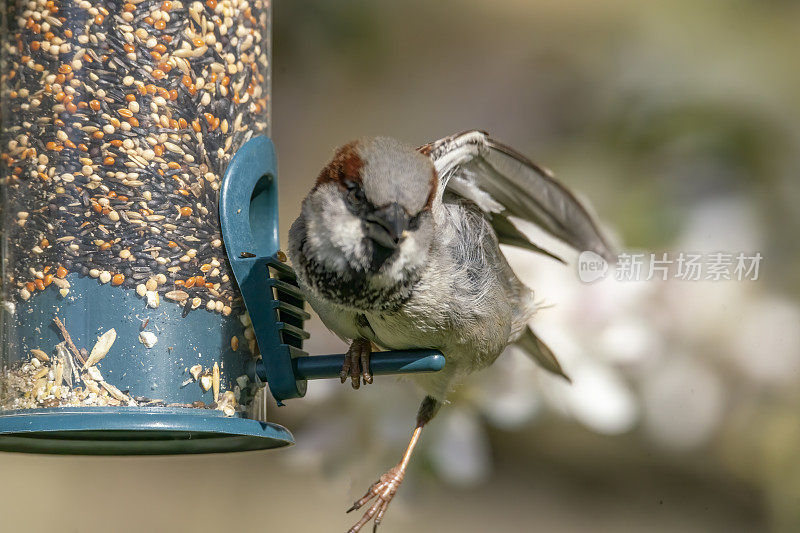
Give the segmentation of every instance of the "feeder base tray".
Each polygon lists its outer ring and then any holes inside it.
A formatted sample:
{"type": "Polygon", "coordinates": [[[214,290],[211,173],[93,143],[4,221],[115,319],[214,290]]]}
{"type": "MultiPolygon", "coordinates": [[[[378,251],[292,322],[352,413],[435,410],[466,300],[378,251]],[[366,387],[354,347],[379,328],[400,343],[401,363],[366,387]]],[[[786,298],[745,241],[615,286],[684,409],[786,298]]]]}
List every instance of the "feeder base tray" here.
{"type": "Polygon", "coordinates": [[[145,407],[82,407],[8,411],[0,414],[0,451],[28,453],[90,455],[162,455],[233,452],[269,449],[294,444],[294,438],[288,430],[280,425],[235,417],[227,417],[221,412],[212,410],[145,407]]]}

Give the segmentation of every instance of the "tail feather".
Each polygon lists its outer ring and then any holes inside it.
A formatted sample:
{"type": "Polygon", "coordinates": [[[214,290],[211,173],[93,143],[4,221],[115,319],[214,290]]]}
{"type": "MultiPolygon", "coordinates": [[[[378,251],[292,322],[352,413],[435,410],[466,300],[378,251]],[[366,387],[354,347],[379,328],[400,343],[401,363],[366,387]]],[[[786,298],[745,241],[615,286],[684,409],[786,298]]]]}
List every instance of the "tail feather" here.
{"type": "Polygon", "coordinates": [[[562,377],[571,383],[571,379],[566,375],[556,357],[547,345],[539,338],[535,334],[528,326],[520,337],[515,343],[542,367],[551,372],[562,377]]]}

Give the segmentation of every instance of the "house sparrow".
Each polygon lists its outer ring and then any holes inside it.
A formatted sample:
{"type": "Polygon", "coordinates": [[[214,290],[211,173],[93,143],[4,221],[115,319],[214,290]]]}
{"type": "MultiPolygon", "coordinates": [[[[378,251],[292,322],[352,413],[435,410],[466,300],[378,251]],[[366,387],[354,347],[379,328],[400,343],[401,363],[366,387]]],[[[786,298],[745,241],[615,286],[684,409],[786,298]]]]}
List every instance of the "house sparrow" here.
{"type": "Polygon", "coordinates": [[[512,224],[511,217],[533,222],[579,251],[590,250],[610,260],[612,253],[586,210],[549,172],[480,131],[469,131],[436,141],[416,149],[390,138],[365,138],[340,147],[302,204],[302,212],[289,231],[289,252],[301,289],[326,326],[351,343],[340,376],[343,383],[350,377],[353,389],[373,381],[368,364],[373,345],[396,350],[428,348],[441,350],[447,361],[442,372],[410,376],[426,394],[420,407],[413,435],[400,463],[383,475],[348,512],[375,500],[350,532],[357,532],[372,518],[376,529],[404,476],[422,428],[435,416],[453,386],[467,375],[490,365],[510,343],[518,345],[545,369],[567,378],[555,356],[527,325],[537,308],[532,291],[516,278],[498,244],[507,244],[555,256],[533,244],[512,224]]]}

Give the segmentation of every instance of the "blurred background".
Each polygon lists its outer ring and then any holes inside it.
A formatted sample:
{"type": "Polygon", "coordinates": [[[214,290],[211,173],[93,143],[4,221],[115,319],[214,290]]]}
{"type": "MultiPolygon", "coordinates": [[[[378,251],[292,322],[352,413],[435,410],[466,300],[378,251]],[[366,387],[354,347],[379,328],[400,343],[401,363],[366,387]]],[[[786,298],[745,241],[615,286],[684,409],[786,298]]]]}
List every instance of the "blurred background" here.
{"type": "MultiPolygon", "coordinates": [[[[544,374],[522,355],[509,350],[492,368],[472,377],[425,431],[408,475],[381,528],[384,532],[583,531],[800,531],[800,321],[799,172],[800,72],[795,66],[800,3],[784,1],[529,1],[309,0],[301,2],[278,1],[274,9],[273,134],[280,157],[282,240],[305,195],[336,146],[363,135],[388,135],[419,145],[457,131],[480,127],[545,166],[590,201],[621,248],[646,252],[759,252],[763,255],[758,281],[579,282],[574,262],[568,268],[535,255],[510,250],[512,265],[547,305],[532,324],[561,359],[573,386],[544,374]]],[[[378,476],[398,461],[411,431],[422,394],[409,383],[379,377],[373,385],[357,391],[336,382],[311,382],[308,397],[271,410],[272,419],[291,428],[299,444],[290,450],[198,457],[92,459],[0,454],[0,531],[217,531],[224,530],[345,531],[358,517],[343,512],[378,476]]],[[[346,347],[314,319],[310,353],[341,353],[346,347]]]]}

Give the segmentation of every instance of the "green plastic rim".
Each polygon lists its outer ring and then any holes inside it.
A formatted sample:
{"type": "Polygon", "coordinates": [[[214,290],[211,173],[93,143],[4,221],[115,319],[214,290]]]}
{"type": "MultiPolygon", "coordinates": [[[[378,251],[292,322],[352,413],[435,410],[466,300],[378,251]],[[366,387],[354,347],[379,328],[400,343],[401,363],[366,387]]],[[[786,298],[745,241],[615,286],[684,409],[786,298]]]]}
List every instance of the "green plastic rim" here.
{"type": "Polygon", "coordinates": [[[227,417],[222,413],[214,410],[147,407],[80,407],[9,411],[0,413],[0,451],[26,453],[73,455],[165,455],[238,452],[278,448],[294,444],[294,438],[288,430],[280,425],[237,417],[227,417]]]}

